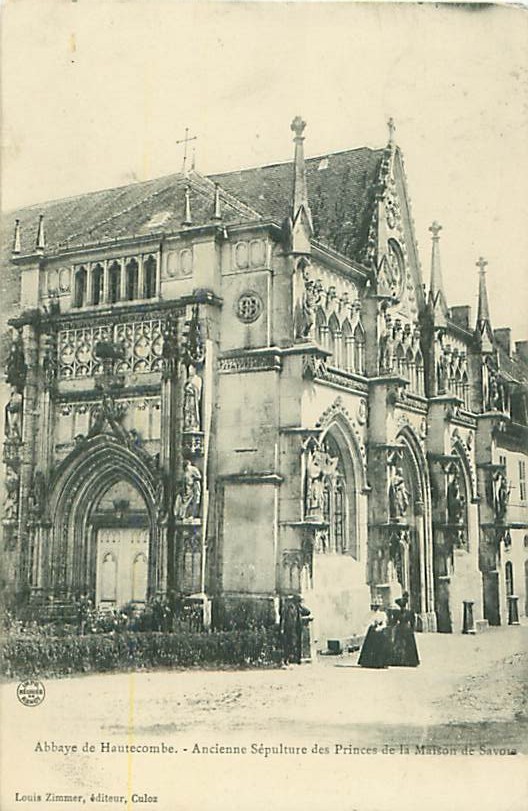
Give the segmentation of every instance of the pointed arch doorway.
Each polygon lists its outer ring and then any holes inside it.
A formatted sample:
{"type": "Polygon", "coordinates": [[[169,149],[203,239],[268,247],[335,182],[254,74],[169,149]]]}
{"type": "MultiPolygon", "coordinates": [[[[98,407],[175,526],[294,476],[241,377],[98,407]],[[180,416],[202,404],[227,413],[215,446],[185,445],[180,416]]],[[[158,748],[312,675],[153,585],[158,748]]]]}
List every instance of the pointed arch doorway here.
{"type": "Polygon", "coordinates": [[[42,556],[41,585],[46,591],[65,599],[88,595],[97,605],[118,608],[128,603],[144,604],[151,595],[167,592],[167,524],[160,520],[160,505],[164,503],[163,488],[160,477],[151,461],[106,433],[90,439],[67,459],[59,470],[50,499],[51,529],[49,540],[42,556]]]}
{"type": "Polygon", "coordinates": [[[146,603],[148,591],[149,520],[147,508],[143,498],[136,488],[124,480],[120,480],[106,490],[95,505],[90,519],[94,534],[95,558],[95,603],[100,608],[118,608],[131,603],[140,607],[146,603]]]}

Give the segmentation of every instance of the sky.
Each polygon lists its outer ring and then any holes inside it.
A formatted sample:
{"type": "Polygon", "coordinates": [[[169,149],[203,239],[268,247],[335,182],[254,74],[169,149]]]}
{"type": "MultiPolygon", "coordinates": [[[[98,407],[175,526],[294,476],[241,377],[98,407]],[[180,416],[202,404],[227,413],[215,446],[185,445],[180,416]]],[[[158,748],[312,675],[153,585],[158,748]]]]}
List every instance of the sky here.
{"type": "Polygon", "coordinates": [[[396,140],[403,152],[424,278],[428,283],[430,262],[430,223],[435,219],[442,223],[441,254],[448,304],[469,303],[476,312],[477,260],[481,254],[489,261],[487,278],[494,327],[512,325],[514,339],[528,338],[528,33],[528,13],[520,8],[481,5],[465,6],[376,3],[180,2],[169,0],[4,0],[2,14],[2,196],[4,209],[164,175],[182,169],[184,128],[196,135],[196,169],[208,173],[287,160],[294,154],[289,123],[299,113],[307,122],[305,150],[308,156],[362,146],[380,147],[386,143],[388,117],[396,119],[396,140]]]}

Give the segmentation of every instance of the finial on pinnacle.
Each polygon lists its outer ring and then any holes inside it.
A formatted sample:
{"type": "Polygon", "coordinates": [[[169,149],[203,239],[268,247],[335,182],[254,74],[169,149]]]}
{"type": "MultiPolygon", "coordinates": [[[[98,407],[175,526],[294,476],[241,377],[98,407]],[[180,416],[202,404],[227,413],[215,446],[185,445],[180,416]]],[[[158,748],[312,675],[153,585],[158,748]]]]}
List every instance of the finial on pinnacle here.
{"type": "Polygon", "coordinates": [[[15,223],[13,243],[12,254],[20,254],[21,250],[20,220],[16,218],[15,223]]]}
{"type": "Polygon", "coordinates": [[[220,193],[220,186],[216,181],[215,185],[214,198],[214,203],[213,220],[221,220],[222,218],[221,204],[220,193]]]}
{"type": "Polygon", "coordinates": [[[488,264],[488,262],[481,256],[476,263],[476,265],[479,269],[479,271],[481,274],[485,273],[485,269],[488,264]]]}
{"type": "Polygon", "coordinates": [[[306,122],[299,116],[296,116],[293,120],[291,124],[291,129],[295,134],[295,138],[303,138],[303,133],[306,126],[306,122]]]}
{"type": "Polygon", "coordinates": [[[389,144],[392,145],[395,143],[395,133],[396,127],[395,122],[392,116],[388,120],[387,124],[389,131],[389,144]]]}
{"type": "Polygon", "coordinates": [[[44,215],[40,213],[39,218],[36,241],[36,250],[43,251],[45,247],[44,221],[44,215]]]}
{"type": "Polygon", "coordinates": [[[185,190],[184,214],[184,218],[181,224],[185,226],[189,226],[192,224],[191,205],[191,189],[190,184],[187,184],[185,190]]]}
{"type": "Polygon", "coordinates": [[[439,239],[439,234],[442,229],[442,226],[435,220],[431,225],[428,230],[432,233],[433,239],[439,239]]]}

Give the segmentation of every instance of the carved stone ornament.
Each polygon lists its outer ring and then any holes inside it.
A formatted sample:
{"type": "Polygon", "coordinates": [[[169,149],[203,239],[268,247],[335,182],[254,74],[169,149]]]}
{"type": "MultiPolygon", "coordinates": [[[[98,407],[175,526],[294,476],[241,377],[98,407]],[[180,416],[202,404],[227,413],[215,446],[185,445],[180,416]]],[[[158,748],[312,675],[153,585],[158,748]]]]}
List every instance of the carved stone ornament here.
{"type": "Polygon", "coordinates": [[[182,360],[187,364],[191,364],[195,366],[201,366],[205,358],[205,344],[202,333],[202,328],[199,317],[199,306],[194,304],[191,319],[185,323],[185,333],[183,345],[183,355],[182,360]]]}
{"type": "Polygon", "coordinates": [[[16,331],[13,336],[6,367],[6,382],[15,389],[18,393],[22,394],[25,386],[27,371],[27,367],[25,362],[23,345],[21,331],[16,331]]]}
{"type": "Polygon", "coordinates": [[[368,414],[368,407],[367,402],[363,397],[358,404],[357,415],[357,419],[360,425],[364,425],[366,423],[368,414]]]}
{"type": "Polygon", "coordinates": [[[178,344],[177,319],[175,315],[169,314],[164,322],[162,330],[162,374],[165,380],[173,376],[177,372],[178,358],[178,344]]]}
{"type": "Polygon", "coordinates": [[[255,291],[249,291],[242,294],[238,299],[236,306],[236,314],[240,321],[247,324],[255,322],[260,316],[263,310],[262,298],[255,291]]]}

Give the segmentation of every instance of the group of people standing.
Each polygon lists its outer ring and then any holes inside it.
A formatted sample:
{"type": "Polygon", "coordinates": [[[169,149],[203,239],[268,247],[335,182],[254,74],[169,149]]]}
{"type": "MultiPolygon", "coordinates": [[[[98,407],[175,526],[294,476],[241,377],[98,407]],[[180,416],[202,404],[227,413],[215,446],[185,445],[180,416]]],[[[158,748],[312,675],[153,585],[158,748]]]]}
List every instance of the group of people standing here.
{"type": "Polygon", "coordinates": [[[367,630],[357,663],[362,667],[373,668],[385,668],[390,666],[417,667],[420,663],[414,632],[415,619],[414,612],[408,609],[409,595],[405,591],[401,598],[395,600],[396,608],[385,609],[385,617],[379,605],[372,605],[373,614],[367,630]]]}

